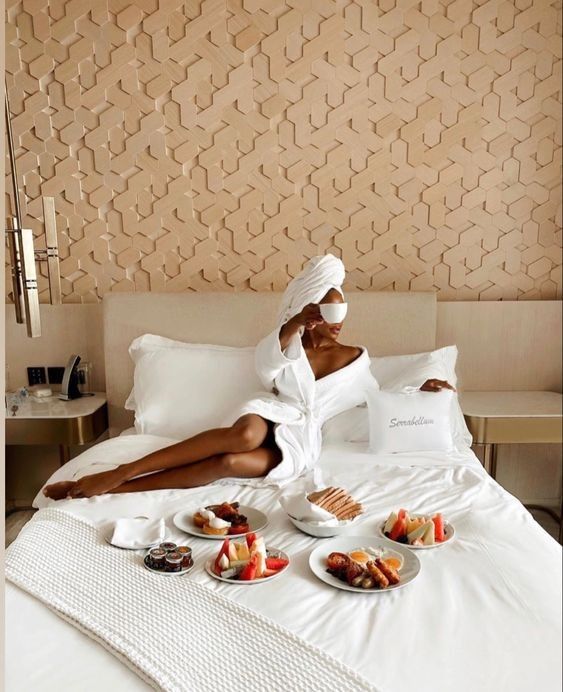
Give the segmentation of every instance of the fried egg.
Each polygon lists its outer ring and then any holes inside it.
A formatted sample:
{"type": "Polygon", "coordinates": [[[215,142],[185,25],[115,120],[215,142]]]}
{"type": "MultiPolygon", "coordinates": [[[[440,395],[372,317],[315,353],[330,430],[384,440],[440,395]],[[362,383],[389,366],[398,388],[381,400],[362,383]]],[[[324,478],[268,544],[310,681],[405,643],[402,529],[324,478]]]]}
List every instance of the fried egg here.
{"type": "Polygon", "coordinates": [[[373,556],[364,550],[360,549],[356,549],[348,553],[348,556],[353,560],[361,565],[365,565],[368,561],[373,560],[373,556]]]}

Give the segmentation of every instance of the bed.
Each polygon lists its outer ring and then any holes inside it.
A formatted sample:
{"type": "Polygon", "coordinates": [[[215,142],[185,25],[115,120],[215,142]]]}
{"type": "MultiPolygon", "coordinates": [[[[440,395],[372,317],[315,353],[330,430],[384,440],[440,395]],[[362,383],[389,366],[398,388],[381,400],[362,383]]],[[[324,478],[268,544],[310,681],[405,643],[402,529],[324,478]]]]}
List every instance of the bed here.
{"type": "MultiPolygon", "coordinates": [[[[373,456],[363,443],[331,443],[324,446],[319,468],[332,485],[343,485],[366,506],[365,517],[354,530],[357,536],[374,537],[379,521],[393,508],[405,506],[414,511],[431,507],[441,512],[456,526],[456,540],[450,545],[421,555],[422,571],[414,583],[398,592],[368,596],[340,592],[320,582],[310,571],[307,558],[319,541],[294,529],[278,502],[278,489],[232,485],[107,496],[56,503],[62,509],[97,525],[120,516],[165,516],[171,539],[183,537],[170,521],[178,510],[229,499],[264,510],[268,515],[267,539],[291,555],[291,569],[274,583],[250,588],[223,584],[209,577],[200,565],[218,546],[196,538],[190,541],[201,560],[188,577],[279,624],[358,673],[383,692],[472,690],[561,690],[561,548],[535,521],[520,502],[489,477],[469,447],[454,452],[373,456]]],[[[106,378],[113,437],[67,463],[51,480],[69,478],[101,460],[109,466],[139,457],[174,441],[150,435],[120,434],[131,425],[131,415],[122,409],[131,385],[132,366],[126,354],[130,340],[146,332],[192,341],[240,346],[255,343],[272,320],[277,295],[146,295],[111,296],[104,303],[106,378]]],[[[6,689],[143,690],[151,687],[119,659],[27,593],[8,582],[6,592],[6,689]]],[[[364,344],[373,354],[413,353],[432,349],[435,344],[436,304],[434,294],[351,294],[345,341],[364,344]]]]}

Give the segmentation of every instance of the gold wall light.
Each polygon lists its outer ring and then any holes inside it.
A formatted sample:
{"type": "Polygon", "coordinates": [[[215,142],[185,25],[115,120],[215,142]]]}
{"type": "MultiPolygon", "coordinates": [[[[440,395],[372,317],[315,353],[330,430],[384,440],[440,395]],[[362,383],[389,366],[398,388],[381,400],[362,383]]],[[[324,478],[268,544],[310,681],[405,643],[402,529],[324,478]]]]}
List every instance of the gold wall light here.
{"type": "Polygon", "coordinates": [[[13,202],[15,214],[9,218],[6,230],[11,269],[12,287],[16,318],[17,323],[26,323],[28,337],[41,337],[41,328],[37,276],[35,262],[47,262],[50,297],[51,304],[61,304],[61,289],[54,198],[46,197],[42,198],[46,239],[46,250],[35,251],[33,233],[31,229],[23,228],[15,155],[11,123],[11,114],[6,87],[5,94],[5,108],[6,126],[13,192],[13,202]]]}

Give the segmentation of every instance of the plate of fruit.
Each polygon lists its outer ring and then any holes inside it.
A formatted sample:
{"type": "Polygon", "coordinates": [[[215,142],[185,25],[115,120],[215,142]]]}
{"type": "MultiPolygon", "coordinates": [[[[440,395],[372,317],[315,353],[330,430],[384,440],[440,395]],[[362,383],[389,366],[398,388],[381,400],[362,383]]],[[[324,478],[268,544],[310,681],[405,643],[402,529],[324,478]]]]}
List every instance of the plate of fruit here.
{"type": "Polygon", "coordinates": [[[191,535],[202,538],[223,540],[227,536],[243,536],[249,533],[260,531],[268,524],[268,518],[264,513],[254,508],[241,505],[237,502],[225,502],[217,504],[210,505],[192,510],[178,512],[173,518],[173,522],[177,528],[191,535]]]}
{"type": "Polygon", "coordinates": [[[400,509],[399,512],[391,512],[386,521],[380,525],[380,534],[390,540],[413,549],[429,549],[438,547],[451,542],[455,535],[455,529],[451,524],[444,520],[441,513],[429,514],[410,514],[406,509],[400,509]]]}
{"type": "Polygon", "coordinates": [[[377,538],[361,536],[336,538],[315,548],[309,557],[309,564],[312,571],[320,580],[333,587],[348,591],[364,593],[378,593],[395,590],[404,587],[415,579],[420,570],[420,562],[416,556],[405,547],[401,546],[391,549],[377,538]]]}
{"type": "Polygon", "coordinates": [[[243,539],[237,540],[226,538],[216,556],[208,560],[205,565],[206,570],[213,578],[229,583],[244,585],[262,583],[269,581],[281,575],[289,567],[289,556],[281,550],[266,547],[264,538],[253,533],[249,533],[243,539]]]}

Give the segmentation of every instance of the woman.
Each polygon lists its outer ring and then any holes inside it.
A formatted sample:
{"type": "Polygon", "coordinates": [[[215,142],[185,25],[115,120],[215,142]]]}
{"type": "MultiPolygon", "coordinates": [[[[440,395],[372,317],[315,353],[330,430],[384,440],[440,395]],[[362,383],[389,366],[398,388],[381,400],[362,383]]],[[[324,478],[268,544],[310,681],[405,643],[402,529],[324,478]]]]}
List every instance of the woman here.
{"type": "MultiPolygon", "coordinates": [[[[265,483],[284,485],[315,465],[321,452],[321,426],[325,420],[364,401],[363,387],[372,377],[367,349],[337,343],[342,323],[330,324],[322,319],[319,303],[344,303],[341,287],[346,276],[342,261],[331,255],[311,259],[299,276],[291,282],[283,295],[278,327],[258,344],[255,357],[257,372],[268,393],[262,393],[244,404],[230,425],[206,431],[112,470],[83,477],[77,481],[66,481],[46,486],[44,494],[53,499],[87,497],[107,493],[137,492],[155,489],[186,488],[204,485],[223,478],[251,479],[265,476],[265,483]]],[[[451,387],[446,381],[429,380],[420,388],[432,392],[451,387]]]]}

